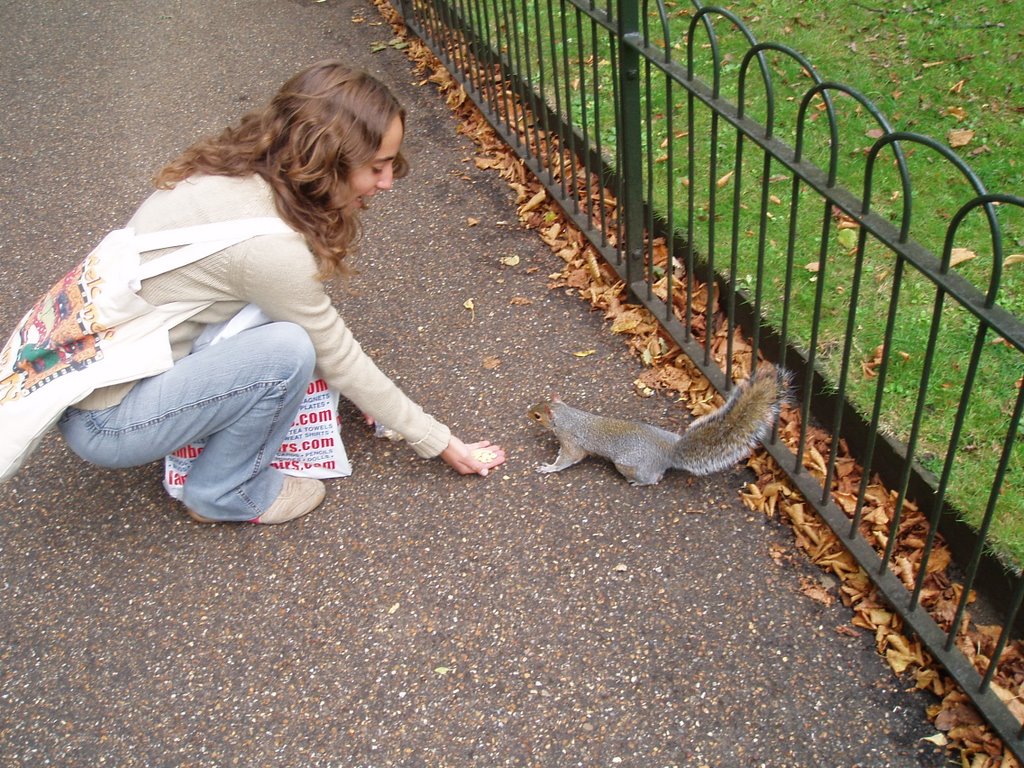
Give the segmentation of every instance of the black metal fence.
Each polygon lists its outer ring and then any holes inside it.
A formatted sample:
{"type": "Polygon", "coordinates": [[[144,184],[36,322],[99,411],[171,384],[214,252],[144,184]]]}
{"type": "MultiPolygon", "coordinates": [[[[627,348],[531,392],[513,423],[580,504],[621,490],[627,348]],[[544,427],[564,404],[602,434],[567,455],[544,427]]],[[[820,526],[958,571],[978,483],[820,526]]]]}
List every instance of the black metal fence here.
{"type": "Polygon", "coordinates": [[[732,12],[696,3],[684,12],[662,0],[393,0],[407,23],[439,57],[500,134],[644,305],[721,392],[729,390],[740,354],[781,364],[797,373],[801,427],[793,447],[773,438],[769,452],[927,649],[942,663],[1014,754],[1024,759],[1024,733],[1006,698],[1021,702],[1021,692],[994,683],[1013,640],[1024,588],[1022,576],[1024,515],[1024,327],[1008,297],[1024,294],[1024,285],[1005,266],[1004,242],[1024,242],[1024,197],[990,193],[954,150],[926,136],[896,130],[868,98],[853,88],[823,79],[804,55],[783,45],[759,42],[732,12]],[[968,659],[958,647],[972,589],[988,584],[1001,613],[1002,629],[987,653],[968,659]],[[921,602],[938,540],[948,542],[962,571],[962,591],[953,616],[933,617],[921,602]],[[896,499],[887,535],[865,539],[863,523],[879,476],[896,499]],[[906,509],[921,513],[921,558],[909,574],[893,553],[906,509]],[[836,480],[847,449],[864,470],[854,493],[836,494],[836,480]],[[833,437],[826,456],[811,446],[811,425],[833,437]],[[733,348],[736,337],[749,339],[749,350],[733,348]]]}

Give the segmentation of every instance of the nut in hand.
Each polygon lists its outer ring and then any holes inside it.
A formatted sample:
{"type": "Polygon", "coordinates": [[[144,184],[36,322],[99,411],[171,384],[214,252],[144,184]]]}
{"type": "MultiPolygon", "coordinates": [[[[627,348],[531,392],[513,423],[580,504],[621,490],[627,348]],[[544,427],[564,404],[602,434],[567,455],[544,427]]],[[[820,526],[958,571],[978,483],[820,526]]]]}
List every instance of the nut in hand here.
{"type": "Polygon", "coordinates": [[[495,452],[488,449],[480,448],[482,449],[477,449],[472,452],[473,457],[478,461],[484,464],[487,464],[495,459],[497,455],[495,452]]]}

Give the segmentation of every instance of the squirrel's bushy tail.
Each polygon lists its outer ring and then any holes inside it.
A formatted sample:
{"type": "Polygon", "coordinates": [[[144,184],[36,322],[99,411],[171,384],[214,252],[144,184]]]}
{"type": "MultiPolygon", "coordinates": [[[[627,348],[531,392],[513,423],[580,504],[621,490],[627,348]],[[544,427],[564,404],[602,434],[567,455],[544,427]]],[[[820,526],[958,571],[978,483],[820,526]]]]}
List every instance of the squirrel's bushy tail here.
{"type": "Polygon", "coordinates": [[[782,404],[789,399],[790,376],[787,371],[763,365],[754,376],[737,384],[724,405],[716,411],[699,418],[683,433],[673,450],[673,466],[696,475],[706,475],[725,470],[747,456],[755,446],[769,434],[777,418],[782,404]]]}

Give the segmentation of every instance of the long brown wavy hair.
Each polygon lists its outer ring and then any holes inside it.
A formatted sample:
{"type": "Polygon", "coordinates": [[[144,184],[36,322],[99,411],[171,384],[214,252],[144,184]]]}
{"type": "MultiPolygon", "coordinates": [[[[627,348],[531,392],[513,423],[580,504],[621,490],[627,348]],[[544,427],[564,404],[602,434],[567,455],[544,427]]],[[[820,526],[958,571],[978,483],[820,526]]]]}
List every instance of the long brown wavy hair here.
{"type": "MultiPolygon", "coordinates": [[[[372,162],[392,121],[399,117],[404,128],[405,111],[385,85],[371,76],[330,59],[312,65],[287,80],[267,106],[244,115],[237,125],[224,129],[219,135],[199,140],[157,173],[154,182],[159,189],[167,189],[195,174],[242,177],[257,173],[271,186],[279,216],[304,235],[317,260],[322,279],[349,273],[343,260],[360,235],[360,219],[343,207],[350,198],[349,177],[352,170],[372,162]]],[[[409,167],[401,153],[394,161],[394,177],[405,176],[409,167]]]]}

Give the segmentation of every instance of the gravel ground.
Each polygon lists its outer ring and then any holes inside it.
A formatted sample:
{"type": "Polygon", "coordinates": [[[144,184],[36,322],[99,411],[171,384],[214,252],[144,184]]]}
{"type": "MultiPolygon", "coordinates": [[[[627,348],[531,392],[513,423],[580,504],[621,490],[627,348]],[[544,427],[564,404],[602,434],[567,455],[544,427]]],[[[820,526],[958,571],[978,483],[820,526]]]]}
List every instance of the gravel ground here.
{"type": "Polygon", "coordinates": [[[0,262],[5,285],[0,320],[9,329],[28,304],[145,196],[152,171],[199,135],[216,130],[266,98],[293,72],[318,58],[341,56],[387,80],[409,109],[408,151],[414,172],[370,210],[355,281],[334,289],[342,313],[379,364],[462,438],[501,441],[510,460],[488,478],[459,478],[439,461],[417,460],[408,448],[373,437],[344,403],[343,433],[355,473],[331,483],[321,510],[282,527],[194,525],[161,489],[159,464],[128,471],[96,471],[69,454],[56,434],[0,495],[0,766],[942,766],[948,756],[922,739],[935,732],[922,713],[930,701],[893,676],[874,652],[870,635],[848,633],[849,612],[801,596],[801,580],[822,578],[795,556],[772,560],[771,548],[792,549],[788,530],[741,507],[737,498],[746,469],[699,480],[672,474],[656,487],[630,488],[608,464],[590,460],[556,475],[536,474],[557,446],[524,419],[527,405],[554,390],[581,407],[681,429],[686,410],[662,398],[639,400],[630,391],[637,365],[582,302],[546,286],[557,261],[534,234],[518,228],[511,194],[498,177],[476,170],[469,145],[430,85],[421,83],[400,51],[372,49],[392,35],[364,0],[134,0],[94,4],[9,0],[0,5],[3,120],[0,125],[0,262]],[[520,265],[506,268],[498,259],[515,254],[520,265]]]}

